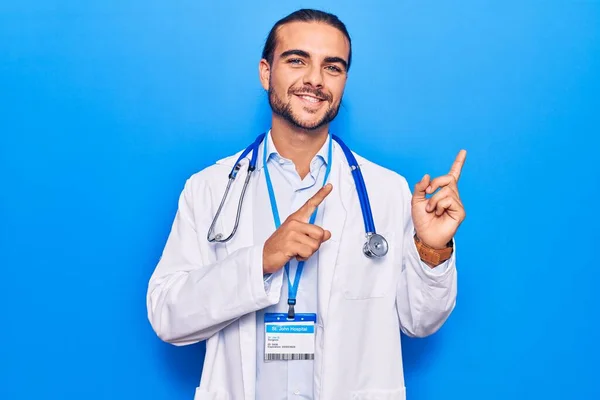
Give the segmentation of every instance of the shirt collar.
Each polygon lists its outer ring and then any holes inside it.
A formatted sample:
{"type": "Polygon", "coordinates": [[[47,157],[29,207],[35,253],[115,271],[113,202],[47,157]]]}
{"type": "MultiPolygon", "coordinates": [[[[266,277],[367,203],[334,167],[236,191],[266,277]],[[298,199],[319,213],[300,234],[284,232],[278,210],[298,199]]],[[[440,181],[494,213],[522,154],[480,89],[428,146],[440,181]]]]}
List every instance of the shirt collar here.
{"type": "MultiPolygon", "coordinates": [[[[279,153],[276,148],[272,139],[271,131],[269,130],[266,135],[258,150],[259,152],[257,159],[257,170],[260,170],[263,166],[263,151],[265,143],[267,147],[267,162],[272,162],[275,160],[284,159],[279,153]]],[[[313,159],[313,160],[319,158],[323,161],[323,165],[327,165],[328,151],[329,142],[331,139],[330,135],[328,135],[327,139],[323,145],[313,159]]]]}

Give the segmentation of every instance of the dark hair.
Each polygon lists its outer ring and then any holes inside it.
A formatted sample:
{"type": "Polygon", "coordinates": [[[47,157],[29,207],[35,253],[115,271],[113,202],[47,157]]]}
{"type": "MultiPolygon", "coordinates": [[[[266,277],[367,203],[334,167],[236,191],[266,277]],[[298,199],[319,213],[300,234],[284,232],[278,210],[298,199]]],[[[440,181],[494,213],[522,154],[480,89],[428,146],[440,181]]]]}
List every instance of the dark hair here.
{"type": "Polygon", "coordinates": [[[352,49],[350,36],[343,22],[334,14],[312,9],[300,9],[277,21],[270,31],[265,43],[262,54],[262,58],[266,59],[269,64],[272,64],[274,55],[274,51],[277,43],[277,32],[278,28],[285,24],[293,22],[322,22],[336,28],[343,33],[348,40],[350,47],[348,59],[347,68],[349,71],[352,57],[352,49]]]}

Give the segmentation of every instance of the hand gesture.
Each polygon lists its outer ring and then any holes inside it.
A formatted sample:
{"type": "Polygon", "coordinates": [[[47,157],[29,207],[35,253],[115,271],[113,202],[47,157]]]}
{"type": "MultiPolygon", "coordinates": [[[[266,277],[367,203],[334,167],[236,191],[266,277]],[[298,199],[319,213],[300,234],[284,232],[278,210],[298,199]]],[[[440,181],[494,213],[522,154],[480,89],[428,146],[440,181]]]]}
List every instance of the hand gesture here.
{"type": "Polygon", "coordinates": [[[328,184],[323,187],[299,209],[288,217],[281,225],[266,241],[263,250],[263,274],[273,273],[281,269],[290,259],[294,257],[300,261],[305,261],[311,256],[320,248],[321,244],[331,238],[331,233],[314,224],[309,223],[310,217],[317,208],[329,194],[332,189],[332,185],[328,184]]]}
{"type": "Polygon", "coordinates": [[[466,158],[466,150],[461,150],[455,160],[448,174],[436,178],[430,181],[430,177],[426,174],[415,186],[412,201],[412,216],[417,236],[423,242],[429,246],[438,249],[445,248],[455,234],[459,226],[465,218],[466,214],[460,198],[457,184],[466,158]],[[425,195],[434,193],[438,188],[442,188],[429,199],[425,195]]]}

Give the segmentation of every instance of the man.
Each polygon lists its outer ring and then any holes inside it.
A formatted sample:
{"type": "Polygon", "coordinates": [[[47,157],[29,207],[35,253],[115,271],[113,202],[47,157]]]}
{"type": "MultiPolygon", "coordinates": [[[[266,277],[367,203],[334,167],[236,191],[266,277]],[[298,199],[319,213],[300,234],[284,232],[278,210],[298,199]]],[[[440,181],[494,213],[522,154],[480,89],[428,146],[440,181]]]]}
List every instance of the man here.
{"type": "MultiPolygon", "coordinates": [[[[461,150],[448,175],[431,180],[427,174],[416,184],[413,196],[404,177],[357,156],[366,185],[377,232],[386,238],[389,251],[382,257],[366,257],[363,251],[365,236],[362,208],[351,170],[339,144],[329,136],[329,124],[338,112],[351,62],[351,41],[344,24],[333,15],[313,10],[300,10],[279,21],[270,32],[259,66],[259,78],[268,95],[272,111],[272,127],[258,149],[256,167],[244,198],[236,233],[229,242],[209,241],[217,231],[227,236],[234,227],[246,169],[242,168],[213,227],[213,221],[226,189],[228,176],[240,153],[222,160],[189,178],[179,200],[179,208],[161,259],[149,283],[147,302],[149,319],[159,338],[179,346],[207,340],[205,363],[195,400],[352,399],[405,400],[400,333],[420,337],[436,332],[454,309],[456,293],[456,270],[453,238],[465,215],[456,186],[466,154],[461,150]]],[[[241,161],[248,166],[251,153],[241,161]]]]}

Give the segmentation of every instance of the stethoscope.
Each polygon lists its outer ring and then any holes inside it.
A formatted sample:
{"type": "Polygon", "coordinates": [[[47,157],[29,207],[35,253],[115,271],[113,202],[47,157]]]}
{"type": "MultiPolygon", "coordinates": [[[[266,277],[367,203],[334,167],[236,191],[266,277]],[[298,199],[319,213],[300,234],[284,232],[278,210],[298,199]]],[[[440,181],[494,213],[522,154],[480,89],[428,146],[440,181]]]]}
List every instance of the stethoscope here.
{"type": "MultiPolygon", "coordinates": [[[[207,235],[207,240],[212,243],[213,242],[225,243],[232,239],[237,230],[239,223],[242,205],[251,174],[256,168],[256,164],[259,146],[265,137],[265,132],[257,137],[255,141],[251,144],[242,152],[231,171],[226,189],[221,202],[215,215],[207,235]],[[221,212],[232,184],[241,168],[241,161],[245,157],[252,152],[247,174],[238,204],[236,217],[233,230],[230,235],[224,238],[223,234],[219,233],[211,237],[218,218],[221,212]]],[[[364,180],[356,159],[351,151],[338,136],[332,135],[332,139],[336,141],[344,153],[349,165],[354,180],[360,203],[366,234],[366,241],[363,247],[363,253],[370,258],[379,258],[385,256],[388,251],[388,244],[385,238],[376,232],[368,195],[364,180]]]]}

